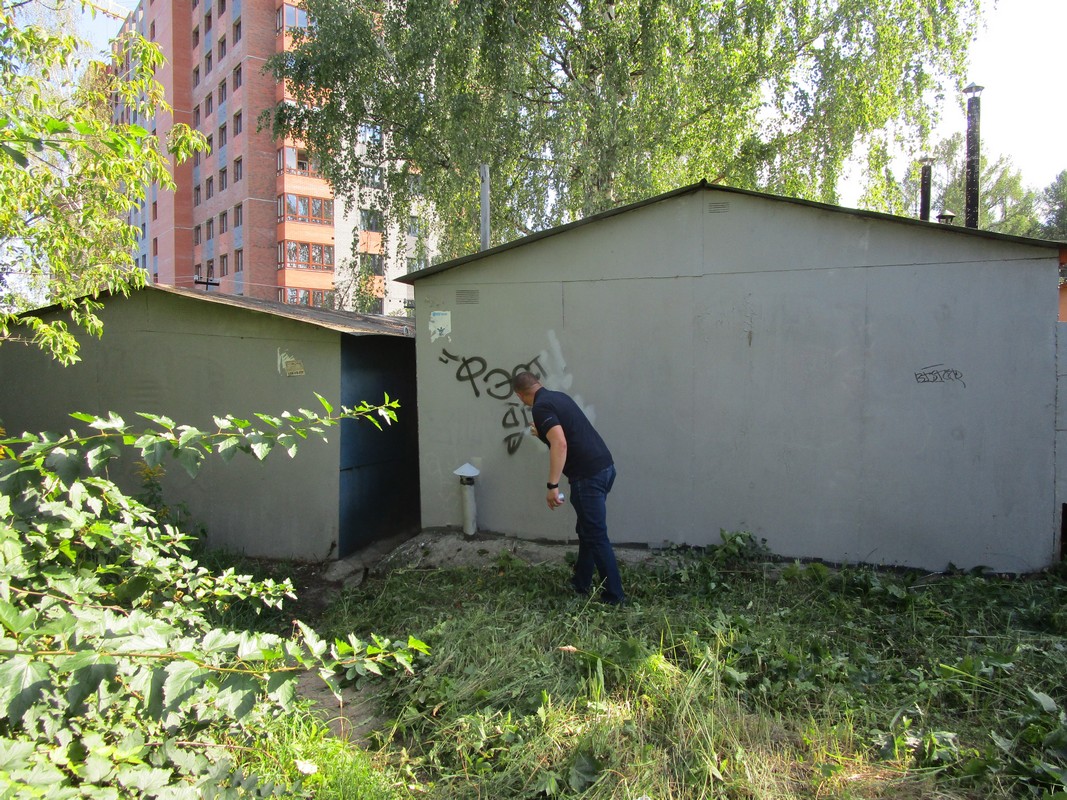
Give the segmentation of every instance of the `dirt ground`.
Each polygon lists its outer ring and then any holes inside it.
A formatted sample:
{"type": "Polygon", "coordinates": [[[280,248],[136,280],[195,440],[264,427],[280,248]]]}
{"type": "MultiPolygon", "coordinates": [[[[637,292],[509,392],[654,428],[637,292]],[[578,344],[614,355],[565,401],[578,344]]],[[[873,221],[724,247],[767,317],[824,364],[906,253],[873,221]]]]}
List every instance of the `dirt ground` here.
{"type": "MultiPolygon", "coordinates": [[[[469,537],[454,528],[426,529],[411,538],[400,538],[374,544],[348,558],[327,564],[306,565],[298,570],[294,578],[298,599],[292,608],[294,615],[313,624],[315,619],[341,590],[359,585],[368,575],[385,574],[395,569],[427,569],[491,566],[503,555],[533,565],[548,563],[563,563],[568,552],[576,550],[576,543],[526,541],[483,531],[469,537]]],[[[375,716],[375,689],[370,687],[359,692],[345,688],[340,703],[316,674],[307,672],[298,683],[298,693],[313,701],[335,735],[366,745],[369,734],[380,727],[382,721],[375,716]]],[[[651,563],[657,556],[656,551],[634,547],[615,547],[618,561],[632,564],[651,563]]]]}
{"type": "MultiPolygon", "coordinates": [[[[469,538],[461,531],[450,529],[433,529],[424,531],[387,552],[375,566],[375,570],[386,571],[397,568],[433,569],[437,568],[486,566],[495,563],[503,553],[531,565],[556,562],[562,563],[568,551],[576,551],[577,543],[527,541],[492,533],[479,532],[469,538]]],[[[646,548],[624,547],[615,547],[617,559],[632,564],[652,561],[655,553],[646,548]]]]}

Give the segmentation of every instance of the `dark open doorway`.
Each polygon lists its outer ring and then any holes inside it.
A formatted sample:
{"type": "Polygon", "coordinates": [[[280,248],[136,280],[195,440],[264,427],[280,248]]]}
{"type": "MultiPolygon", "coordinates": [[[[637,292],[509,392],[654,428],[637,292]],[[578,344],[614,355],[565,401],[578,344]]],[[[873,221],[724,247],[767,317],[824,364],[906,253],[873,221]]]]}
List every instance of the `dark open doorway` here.
{"type": "Polygon", "coordinates": [[[381,403],[385,393],[399,401],[398,421],[379,430],[367,421],[344,421],[341,426],[340,503],[339,558],[378,540],[417,532],[421,521],[420,505],[414,339],[379,336],[344,336],[342,344],[341,403],[352,408],[364,400],[372,404],[381,403]]]}

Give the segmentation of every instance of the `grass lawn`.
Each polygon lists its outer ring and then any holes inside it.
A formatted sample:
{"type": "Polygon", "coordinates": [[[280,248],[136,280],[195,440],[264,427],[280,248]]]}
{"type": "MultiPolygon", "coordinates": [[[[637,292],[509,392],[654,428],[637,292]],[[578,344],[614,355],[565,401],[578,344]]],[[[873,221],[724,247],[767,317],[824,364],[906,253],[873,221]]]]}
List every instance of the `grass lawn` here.
{"type": "MultiPolygon", "coordinates": [[[[380,781],[372,796],[417,797],[446,798],[930,798],[1067,797],[1067,572],[1013,579],[971,574],[937,575],[776,563],[745,534],[726,534],[722,545],[702,552],[669,551],[652,566],[623,568],[630,604],[621,610],[588,602],[567,592],[568,565],[530,566],[505,555],[484,568],[391,571],[339,596],[315,625],[325,635],[415,636],[430,645],[430,655],[417,659],[414,674],[379,683],[382,723],[370,748],[370,768],[380,781]]],[[[357,797],[324,787],[319,797],[357,797]]]]}

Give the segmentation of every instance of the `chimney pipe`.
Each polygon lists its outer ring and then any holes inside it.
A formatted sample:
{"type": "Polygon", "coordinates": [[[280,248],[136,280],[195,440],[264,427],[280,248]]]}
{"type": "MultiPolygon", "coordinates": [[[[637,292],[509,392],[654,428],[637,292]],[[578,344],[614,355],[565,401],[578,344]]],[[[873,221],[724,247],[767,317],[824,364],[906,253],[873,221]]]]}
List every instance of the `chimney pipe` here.
{"type": "Polygon", "coordinates": [[[480,199],[481,250],[489,250],[490,234],[490,220],[489,213],[490,209],[489,178],[489,165],[484,163],[479,165],[480,181],[481,179],[480,199]]]}
{"type": "Polygon", "coordinates": [[[980,95],[984,87],[972,83],[963,90],[968,97],[967,109],[965,210],[965,226],[969,228],[978,228],[979,220],[979,184],[980,162],[980,95]]]}
{"type": "Polygon", "coordinates": [[[920,160],[921,166],[920,199],[920,209],[919,218],[923,221],[930,221],[930,216],[931,195],[932,177],[932,166],[934,159],[930,157],[925,157],[920,160]]]}

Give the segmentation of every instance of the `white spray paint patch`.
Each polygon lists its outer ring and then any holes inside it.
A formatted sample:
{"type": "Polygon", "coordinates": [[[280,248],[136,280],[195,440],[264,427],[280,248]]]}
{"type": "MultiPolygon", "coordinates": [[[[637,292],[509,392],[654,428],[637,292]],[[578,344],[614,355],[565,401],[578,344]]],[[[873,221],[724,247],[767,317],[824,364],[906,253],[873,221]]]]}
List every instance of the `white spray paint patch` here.
{"type": "MultiPolygon", "coordinates": [[[[539,360],[543,369],[542,384],[550,390],[561,391],[569,393],[574,381],[573,375],[568,372],[560,341],[554,330],[547,330],[547,336],[550,346],[539,354],[539,360]]],[[[595,426],[595,407],[586,405],[580,395],[570,395],[589,420],[595,426]]]]}

